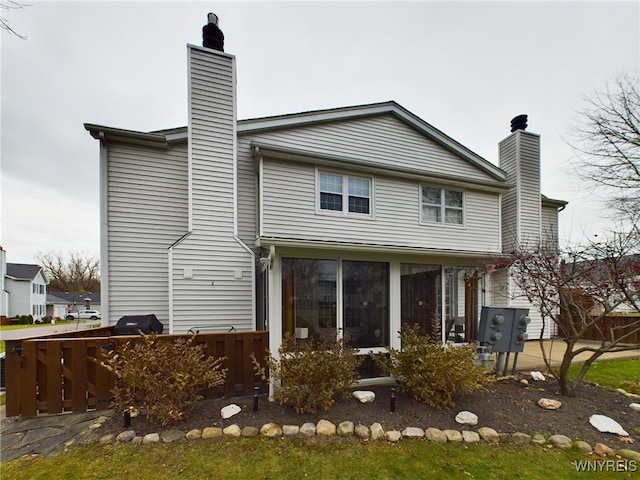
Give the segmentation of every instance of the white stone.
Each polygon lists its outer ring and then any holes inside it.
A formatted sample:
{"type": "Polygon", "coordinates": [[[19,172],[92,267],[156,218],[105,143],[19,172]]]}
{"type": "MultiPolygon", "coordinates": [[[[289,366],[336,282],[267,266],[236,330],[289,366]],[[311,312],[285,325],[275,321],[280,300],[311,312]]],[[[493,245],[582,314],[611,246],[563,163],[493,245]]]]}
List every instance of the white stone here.
{"type": "Polygon", "coordinates": [[[480,437],[478,433],[474,431],[470,431],[464,430],[461,432],[463,440],[466,443],[473,443],[478,442],[480,441],[480,437]]]}
{"type": "Polygon", "coordinates": [[[317,423],[316,428],[316,433],[319,435],[336,435],[336,425],[327,420],[323,419],[317,423]]]}
{"type": "Polygon", "coordinates": [[[445,433],[441,430],[434,427],[430,427],[425,430],[425,437],[426,439],[434,442],[445,443],[447,442],[447,437],[445,433]]]}
{"type": "Polygon", "coordinates": [[[560,408],[562,404],[560,401],[552,399],[542,398],[538,401],[538,405],[543,408],[549,410],[556,410],[560,408]]]}
{"type": "Polygon", "coordinates": [[[223,429],[223,434],[227,436],[238,437],[242,436],[241,435],[241,431],[240,427],[236,424],[233,424],[223,429]]]}
{"type": "Polygon", "coordinates": [[[386,436],[387,440],[394,443],[399,441],[402,437],[402,433],[396,430],[386,431],[386,436]]]}
{"type": "Polygon", "coordinates": [[[629,406],[632,410],[636,411],[640,411],[640,404],[638,403],[633,403],[629,404],[629,406]]]}
{"type": "Polygon", "coordinates": [[[462,434],[458,431],[448,429],[443,431],[443,433],[446,437],[447,441],[452,442],[462,442],[463,440],[462,434]]]}
{"type": "Polygon", "coordinates": [[[540,381],[545,381],[546,379],[545,377],[541,372],[537,371],[531,371],[530,374],[533,380],[540,381]]]}
{"type": "Polygon", "coordinates": [[[352,394],[354,398],[358,400],[362,403],[366,403],[373,402],[375,399],[375,393],[371,391],[354,391],[352,394]]]}
{"type": "Polygon", "coordinates": [[[117,435],[116,440],[117,442],[126,443],[131,442],[131,441],[136,435],[135,431],[131,430],[127,431],[124,431],[117,435]]]}
{"type": "Polygon", "coordinates": [[[310,422],[308,422],[303,424],[300,428],[300,433],[305,436],[312,436],[316,434],[316,425],[310,422]]]}
{"type": "Polygon", "coordinates": [[[423,438],[424,436],[424,430],[420,428],[416,427],[406,427],[402,432],[402,436],[408,438],[423,438]]]}
{"type": "Polygon", "coordinates": [[[159,443],[160,439],[160,437],[158,433],[151,433],[146,435],[145,435],[142,440],[143,445],[144,444],[148,444],[159,443]]]}
{"type": "Polygon", "coordinates": [[[478,417],[474,413],[467,411],[460,411],[455,418],[456,422],[463,425],[469,425],[473,426],[478,424],[478,417]]]}
{"type": "Polygon", "coordinates": [[[564,435],[560,435],[556,434],[549,437],[549,440],[554,447],[559,448],[564,450],[568,450],[572,447],[572,442],[570,438],[564,435]]]}
{"type": "Polygon", "coordinates": [[[361,424],[358,424],[355,428],[354,432],[357,437],[363,439],[369,439],[371,435],[369,427],[366,426],[361,424]]]}
{"type": "Polygon", "coordinates": [[[235,404],[231,404],[226,406],[221,409],[221,416],[223,419],[227,419],[237,414],[241,411],[241,407],[235,404]]]}
{"type": "Polygon", "coordinates": [[[263,425],[260,429],[260,435],[270,438],[278,437],[282,435],[282,431],[281,427],[277,424],[272,422],[273,423],[268,423],[263,425]]]}
{"type": "Polygon", "coordinates": [[[495,429],[488,427],[483,427],[478,430],[478,434],[485,442],[490,443],[499,443],[499,435],[495,429]]]}
{"type": "Polygon", "coordinates": [[[628,436],[628,434],[622,427],[619,423],[609,417],[602,415],[596,415],[598,414],[590,416],[589,423],[601,432],[612,433],[617,434],[623,436],[628,436]]]}
{"type": "Polygon", "coordinates": [[[283,424],[282,431],[285,436],[298,435],[300,432],[300,427],[296,425],[284,425],[283,424]]]}
{"type": "Polygon", "coordinates": [[[353,435],[354,431],[354,426],[353,422],[349,421],[344,421],[340,423],[339,423],[336,430],[337,435],[342,436],[348,436],[353,435]]]}
{"type": "Polygon", "coordinates": [[[385,433],[383,428],[380,423],[373,423],[370,428],[371,435],[371,439],[375,441],[384,438],[385,433]]]}

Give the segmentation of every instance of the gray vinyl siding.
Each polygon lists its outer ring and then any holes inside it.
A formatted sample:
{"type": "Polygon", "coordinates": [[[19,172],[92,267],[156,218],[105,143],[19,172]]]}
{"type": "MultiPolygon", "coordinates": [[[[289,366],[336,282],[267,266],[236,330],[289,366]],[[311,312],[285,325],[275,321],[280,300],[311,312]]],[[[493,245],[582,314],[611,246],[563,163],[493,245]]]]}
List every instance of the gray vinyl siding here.
{"type": "Polygon", "coordinates": [[[379,245],[473,251],[482,253],[499,251],[498,239],[500,235],[498,194],[466,190],[465,195],[465,210],[466,222],[464,226],[450,226],[427,224],[420,224],[420,183],[416,181],[402,180],[377,176],[373,180],[373,218],[355,215],[338,215],[316,210],[316,176],[314,167],[297,163],[266,159],[264,163],[263,192],[263,229],[262,236],[319,241],[349,242],[368,245],[379,245]]]}
{"type": "Polygon", "coordinates": [[[520,188],[521,241],[528,245],[538,245],[540,241],[541,215],[540,172],[540,141],[537,135],[526,132],[519,132],[520,140],[520,169],[521,173],[520,188]]]}
{"type": "Polygon", "coordinates": [[[390,113],[371,117],[298,127],[261,133],[250,134],[252,140],[291,149],[300,149],[313,154],[330,155],[394,167],[400,169],[406,168],[425,172],[427,174],[437,174],[479,180],[496,181],[493,177],[437,143],[432,141],[390,113]]]}
{"type": "Polygon", "coordinates": [[[174,331],[179,332],[194,328],[202,330],[224,330],[231,326],[241,330],[253,329],[253,256],[234,239],[234,219],[235,79],[234,59],[229,56],[189,47],[190,84],[189,89],[189,135],[191,175],[192,232],[172,248],[173,268],[172,272],[174,331]]]}
{"type": "Polygon", "coordinates": [[[500,167],[506,172],[506,181],[516,186],[503,196],[503,248],[508,252],[516,242],[523,245],[536,245],[540,242],[541,224],[540,167],[540,159],[539,136],[523,131],[516,131],[499,144],[500,167]]]}
{"type": "Polygon", "coordinates": [[[558,244],[558,211],[556,207],[542,207],[541,212],[541,233],[543,241],[556,245],[558,244]]]}
{"type": "Polygon", "coordinates": [[[185,144],[166,151],[146,149],[129,145],[109,145],[107,213],[108,217],[109,323],[113,324],[124,315],[154,313],[167,327],[169,318],[167,253],[170,245],[187,231],[187,148],[185,144]]]}
{"type": "Polygon", "coordinates": [[[257,185],[257,181],[256,164],[251,152],[249,139],[240,138],[238,142],[238,169],[237,173],[238,189],[238,235],[247,245],[254,246],[257,233],[257,198],[258,194],[257,185]]]}

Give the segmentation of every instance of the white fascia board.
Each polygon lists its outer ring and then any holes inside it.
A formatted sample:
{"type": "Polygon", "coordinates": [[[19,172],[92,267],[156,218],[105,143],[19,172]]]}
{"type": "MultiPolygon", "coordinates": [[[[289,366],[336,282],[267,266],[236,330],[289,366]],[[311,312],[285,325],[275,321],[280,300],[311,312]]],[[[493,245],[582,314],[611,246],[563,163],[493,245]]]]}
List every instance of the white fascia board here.
{"type": "Polygon", "coordinates": [[[298,248],[351,251],[364,252],[382,252],[392,254],[423,255],[455,257],[463,259],[490,259],[499,256],[503,256],[502,252],[488,252],[440,249],[413,247],[408,247],[393,245],[365,244],[348,242],[328,241],[309,240],[274,237],[262,237],[258,239],[259,246],[268,246],[298,248]]]}

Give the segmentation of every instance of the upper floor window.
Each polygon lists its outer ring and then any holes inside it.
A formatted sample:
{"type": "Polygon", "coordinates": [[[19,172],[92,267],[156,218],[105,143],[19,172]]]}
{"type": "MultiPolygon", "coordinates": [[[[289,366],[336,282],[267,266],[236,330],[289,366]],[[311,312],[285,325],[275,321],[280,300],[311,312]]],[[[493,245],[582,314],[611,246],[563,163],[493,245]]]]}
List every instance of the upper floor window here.
{"type": "Polygon", "coordinates": [[[425,223],[439,223],[453,225],[464,225],[464,196],[462,191],[449,190],[433,187],[421,186],[421,221],[425,223]]]}
{"type": "Polygon", "coordinates": [[[369,215],[371,212],[371,179],[323,173],[319,173],[319,191],[320,201],[319,206],[321,210],[326,210],[369,215]]]}

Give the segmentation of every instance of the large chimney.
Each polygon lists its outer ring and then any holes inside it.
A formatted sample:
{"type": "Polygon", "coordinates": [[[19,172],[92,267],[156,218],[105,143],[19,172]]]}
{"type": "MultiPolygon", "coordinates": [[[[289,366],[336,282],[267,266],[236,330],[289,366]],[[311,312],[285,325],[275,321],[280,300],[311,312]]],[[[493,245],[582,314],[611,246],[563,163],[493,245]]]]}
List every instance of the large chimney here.
{"type": "Polygon", "coordinates": [[[236,85],[235,56],[212,49],[188,45],[188,127],[189,231],[170,248],[170,330],[225,328],[254,329],[254,296],[253,292],[254,254],[237,236],[236,211],[237,190],[236,85]]]}
{"type": "Polygon", "coordinates": [[[499,165],[507,174],[506,180],[514,185],[513,189],[503,196],[502,213],[503,250],[507,252],[519,245],[525,247],[535,247],[541,242],[541,206],[540,183],[540,136],[536,134],[526,131],[528,118],[524,113],[513,118],[511,122],[511,134],[499,143],[499,165]]]}

